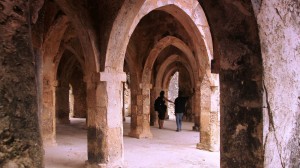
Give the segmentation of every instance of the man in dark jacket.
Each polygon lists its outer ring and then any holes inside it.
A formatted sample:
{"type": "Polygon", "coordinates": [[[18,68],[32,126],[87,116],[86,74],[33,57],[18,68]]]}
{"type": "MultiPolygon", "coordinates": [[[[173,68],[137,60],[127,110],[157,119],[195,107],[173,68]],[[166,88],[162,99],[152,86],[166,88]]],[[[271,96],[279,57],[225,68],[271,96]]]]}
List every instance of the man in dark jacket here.
{"type": "Polygon", "coordinates": [[[182,126],[182,122],[183,114],[185,113],[186,109],[186,103],[190,97],[192,97],[194,93],[191,96],[183,97],[183,92],[181,91],[180,90],[178,96],[175,100],[175,112],[176,120],[177,130],[176,130],[177,132],[181,131],[182,126]]]}

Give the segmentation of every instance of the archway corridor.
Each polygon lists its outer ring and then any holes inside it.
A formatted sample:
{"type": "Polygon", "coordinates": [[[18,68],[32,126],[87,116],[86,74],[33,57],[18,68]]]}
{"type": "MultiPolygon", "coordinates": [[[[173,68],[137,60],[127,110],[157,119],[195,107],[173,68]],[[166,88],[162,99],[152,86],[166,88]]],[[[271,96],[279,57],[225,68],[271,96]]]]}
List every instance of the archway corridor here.
{"type": "MultiPolygon", "coordinates": [[[[194,123],[190,122],[183,122],[183,131],[179,133],[175,131],[176,125],[175,121],[166,120],[165,129],[159,129],[156,127],[151,127],[151,131],[153,134],[153,138],[142,139],[138,139],[130,137],[128,135],[130,131],[130,117],[126,117],[126,121],[123,123],[124,129],[124,156],[124,168],[162,168],[166,167],[179,168],[185,167],[194,168],[217,168],[221,166],[219,165],[220,159],[220,152],[213,152],[195,149],[195,145],[199,140],[199,134],[191,129],[194,123]]],[[[86,135],[87,131],[85,119],[72,118],[70,124],[58,124],[57,128],[56,145],[50,145],[45,147],[45,168],[81,168],[85,166],[85,162],[87,159],[87,152],[86,147],[87,139],[86,135]]]]}
{"type": "MultiPolygon", "coordinates": [[[[0,0],[0,168],[23,167],[43,168],[48,157],[42,152],[51,145],[72,143],[77,135],[83,137],[76,141],[85,146],[83,160],[75,163],[88,168],[105,168],[126,167],[126,159],[140,157],[139,153],[142,148],[150,153],[144,158],[157,157],[145,145],[165,144],[162,151],[173,150],[170,139],[162,140],[165,135],[172,134],[176,135],[174,124],[166,129],[157,129],[157,116],[153,104],[161,91],[168,93],[172,76],[178,71],[178,92],[188,95],[193,95],[190,101],[190,121],[182,134],[195,134],[196,138],[192,148],[176,144],[176,149],[191,150],[199,152],[210,151],[220,151],[218,166],[225,168],[253,167],[280,168],[300,167],[299,135],[300,107],[299,98],[300,72],[300,7],[298,1],[291,0],[144,0],[7,0],[0,0]],[[146,144],[129,147],[130,142],[146,144]],[[65,143],[61,135],[70,136],[65,143]],[[73,121],[81,121],[74,125],[73,121]]],[[[197,160],[188,162],[181,160],[183,164],[205,164],[199,155],[197,160]]],[[[75,154],[67,146],[66,151],[72,158],[75,154]]],[[[65,159],[57,163],[69,164],[65,159]]],[[[195,135],[187,135],[191,141],[195,135]]],[[[160,162],[165,163],[176,164],[176,162],[160,162]]]]}

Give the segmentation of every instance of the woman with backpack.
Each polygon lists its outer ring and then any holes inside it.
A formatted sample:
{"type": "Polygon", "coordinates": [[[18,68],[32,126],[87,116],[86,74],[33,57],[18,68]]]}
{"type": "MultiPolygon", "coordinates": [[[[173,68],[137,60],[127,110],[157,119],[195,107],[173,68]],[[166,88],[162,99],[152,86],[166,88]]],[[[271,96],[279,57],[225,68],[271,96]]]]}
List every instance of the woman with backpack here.
{"type": "Polygon", "coordinates": [[[161,90],[160,95],[155,101],[155,104],[154,105],[155,111],[159,112],[158,113],[159,122],[158,120],[159,128],[160,129],[164,128],[163,127],[165,116],[167,108],[166,103],[165,105],[165,101],[169,101],[167,102],[175,103],[171,101],[164,97],[165,92],[161,90]]]}

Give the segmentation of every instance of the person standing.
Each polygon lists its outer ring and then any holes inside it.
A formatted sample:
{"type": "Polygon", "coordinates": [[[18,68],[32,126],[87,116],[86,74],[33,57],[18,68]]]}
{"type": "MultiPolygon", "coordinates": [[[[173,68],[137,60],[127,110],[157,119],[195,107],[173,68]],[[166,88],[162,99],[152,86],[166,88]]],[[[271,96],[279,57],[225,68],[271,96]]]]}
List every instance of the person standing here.
{"type": "Polygon", "coordinates": [[[175,109],[176,123],[177,127],[176,131],[178,132],[182,130],[182,122],[183,114],[185,113],[186,109],[186,104],[189,98],[193,96],[194,92],[193,93],[191,96],[184,97],[182,91],[179,91],[178,97],[175,100],[175,109]]]}
{"type": "Polygon", "coordinates": [[[154,105],[155,111],[159,112],[158,113],[159,122],[158,120],[159,128],[160,129],[164,128],[163,127],[165,116],[167,108],[166,103],[165,105],[165,101],[169,101],[169,102],[173,103],[173,102],[164,97],[165,92],[161,90],[160,95],[155,101],[155,104],[154,105]]]}

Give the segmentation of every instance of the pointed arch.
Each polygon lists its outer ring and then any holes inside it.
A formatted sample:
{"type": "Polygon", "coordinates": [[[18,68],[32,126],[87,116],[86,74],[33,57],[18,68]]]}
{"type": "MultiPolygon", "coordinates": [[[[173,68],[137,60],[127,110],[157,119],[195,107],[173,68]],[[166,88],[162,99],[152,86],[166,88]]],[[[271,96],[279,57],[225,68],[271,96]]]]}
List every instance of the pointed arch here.
{"type": "Polygon", "coordinates": [[[184,1],[172,1],[162,0],[154,3],[150,0],[141,0],[136,3],[132,3],[131,1],[127,0],[124,4],[119,13],[114,23],[108,44],[106,56],[105,67],[105,71],[114,71],[121,72],[123,67],[126,49],[130,38],[138,23],[145,15],[154,10],[161,10],[166,12],[172,15],[182,24],[189,34],[193,42],[193,46],[197,62],[200,66],[200,71],[205,72],[205,67],[209,67],[212,56],[212,42],[209,27],[207,22],[206,17],[200,4],[196,0],[184,1]],[[119,46],[119,48],[115,48],[114,46],[119,46]],[[127,11],[131,8],[130,12],[127,11]]]}

